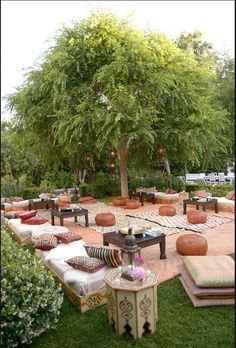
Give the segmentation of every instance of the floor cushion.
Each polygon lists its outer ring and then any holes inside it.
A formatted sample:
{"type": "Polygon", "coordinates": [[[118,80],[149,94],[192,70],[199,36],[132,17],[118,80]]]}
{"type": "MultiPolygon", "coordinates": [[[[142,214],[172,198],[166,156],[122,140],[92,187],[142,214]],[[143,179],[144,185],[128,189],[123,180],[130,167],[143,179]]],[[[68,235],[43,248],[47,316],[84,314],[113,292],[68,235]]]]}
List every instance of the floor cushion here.
{"type": "Polygon", "coordinates": [[[179,236],[176,241],[176,249],[179,254],[184,255],[206,255],[208,248],[208,244],[206,239],[202,236],[195,234],[186,234],[179,236]]]}

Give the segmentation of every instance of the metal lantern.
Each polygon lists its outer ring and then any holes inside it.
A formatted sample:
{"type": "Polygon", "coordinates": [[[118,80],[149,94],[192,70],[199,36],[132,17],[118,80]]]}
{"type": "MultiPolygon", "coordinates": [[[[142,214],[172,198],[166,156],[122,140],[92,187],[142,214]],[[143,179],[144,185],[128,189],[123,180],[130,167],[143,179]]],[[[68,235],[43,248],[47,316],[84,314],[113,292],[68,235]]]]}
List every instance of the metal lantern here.
{"type": "Polygon", "coordinates": [[[124,240],[124,246],[121,250],[122,266],[122,273],[121,277],[131,281],[135,280],[134,279],[131,274],[131,273],[134,268],[134,259],[136,255],[140,256],[140,252],[141,248],[136,244],[136,239],[134,235],[132,233],[132,228],[128,228],[128,233],[124,240]]]}

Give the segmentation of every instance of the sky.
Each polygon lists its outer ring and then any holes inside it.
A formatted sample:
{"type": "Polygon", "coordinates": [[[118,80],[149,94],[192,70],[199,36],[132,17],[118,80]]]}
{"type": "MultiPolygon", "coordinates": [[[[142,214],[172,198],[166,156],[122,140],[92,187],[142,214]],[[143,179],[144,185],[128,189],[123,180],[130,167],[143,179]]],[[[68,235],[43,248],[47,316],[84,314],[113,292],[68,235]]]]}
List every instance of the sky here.
{"type": "Polygon", "coordinates": [[[75,22],[88,17],[92,8],[99,4],[104,10],[109,10],[124,19],[129,14],[133,14],[133,24],[141,29],[150,28],[166,34],[170,39],[175,39],[183,32],[192,32],[196,29],[203,34],[202,40],[212,43],[214,48],[218,52],[226,51],[230,56],[234,58],[235,25],[234,8],[235,2],[230,0],[218,1],[139,1],[13,1],[1,0],[1,120],[10,118],[9,112],[4,110],[5,106],[4,96],[15,92],[17,87],[23,83],[25,69],[32,67],[37,60],[46,50],[50,45],[50,41],[63,24],[70,26],[75,22]]]}

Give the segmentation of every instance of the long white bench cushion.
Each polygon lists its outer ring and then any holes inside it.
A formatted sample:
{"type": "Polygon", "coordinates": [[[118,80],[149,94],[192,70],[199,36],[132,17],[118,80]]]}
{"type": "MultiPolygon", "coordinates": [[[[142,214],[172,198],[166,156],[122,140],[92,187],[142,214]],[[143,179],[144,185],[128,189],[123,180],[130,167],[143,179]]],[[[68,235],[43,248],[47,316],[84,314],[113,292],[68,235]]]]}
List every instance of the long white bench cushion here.
{"type": "Polygon", "coordinates": [[[105,267],[98,271],[94,273],[89,273],[74,269],[64,261],[75,256],[87,256],[87,252],[83,246],[85,243],[81,240],[70,243],[66,244],[62,243],[57,245],[57,247],[48,251],[36,250],[36,254],[42,258],[44,263],[50,267],[60,278],[74,290],[78,296],[82,296],[95,292],[106,287],[103,279],[106,273],[111,268],[105,267]]]}
{"type": "Polygon", "coordinates": [[[169,199],[178,200],[179,196],[179,193],[170,194],[166,194],[162,192],[158,192],[154,193],[155,197],[158,198],[165,198],[169,199]]]}
{"type": "Polygon", "coordinates": [[[235,208],[235,202],[234,200],[230,200],[224,197],[213,197],[211,198],[217,199],[218,203],[218,205],[219,209],[225,207],[231,208],[233,212],[235,208]]]}
{"type": "Polygon", "coordinates": [[[110,270],[112,269],[107,266],[105,267],[104,267],[98,271],[93,273],[84,272],[79,270],[73,269],[69,270],[65,272],[63,277],[64,281],[74,289],[77,294],[81,296],[96,292],[106,287],[106,285],[103,279],[104,279],[105,274],[110,270]]]}
{"type": "Polygon", "coordinates": [[[16,207],[25,207],[29,205],[29,200],[22,200],[24,201],[16,202],[12,202],[13,208],[16,207]]]}
{"type": "Polygon", "coordinates": [[[62,243],[58,243],[57,247],[53,249],[49,250],[44,250],[36,249],[35,251],[37,255],[41,257],[41,258],[45,264],[51,267],[51,262],[53,261],[57,261],[58,265],[65,266],[63,267],[59,267],[60,272],[58,274],[62,279],[63,277],[64,271],[69,270],[73,268],[64,261],[72,257],[77,256],[87,256],[87,253],[84,247],[85,243],[83,240],[78,240],[80,241],[75,241],[68,244],[62,243]],[[63,271],[61,274],[62,269],[63,271]]]}
{"type": "Polygon", "coordinates": [[[11,230],[21,237],[26,237],[27,234],[32,236],[32,233],[38,230],[40,226],[40,228],[42,228],[46,226],[51,226],[50,223],[46,222],[45,224],[39,225],[31,225],[23,224],[21,223],[21,219],[9,219],[6,224],[11,230]]]}
{"type": "Polygon", "coordinates": [[[33,242],[35,242],[41,234],[46,233],[57,233],[68,232],[68,228],[64,226],[54,226],[48,223],[47,225],[43,224],[44,225],[38,225],[38,229],[34,231],[33,232],[31,237],[33,242]]]}

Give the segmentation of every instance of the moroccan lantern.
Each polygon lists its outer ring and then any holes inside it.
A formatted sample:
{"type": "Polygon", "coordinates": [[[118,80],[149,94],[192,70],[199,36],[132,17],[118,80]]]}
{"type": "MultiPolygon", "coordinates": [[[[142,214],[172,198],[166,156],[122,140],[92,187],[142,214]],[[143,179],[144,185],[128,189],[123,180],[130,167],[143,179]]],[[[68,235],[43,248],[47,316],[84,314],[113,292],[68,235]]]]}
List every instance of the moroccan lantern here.
{"type": "Polygon", "coordinates": [[[128,229],[128,233],[124,240],[124,246],[121,250],[122,266],[122,273],[121,277],[128,280],[133,281],[135,280],[131,274],[131,273],[135,266],[134,265],[134,260],[136,256],[140,256],[140,252],[141,248],[137,245],[135,236],[134,236],[132,232],[132,228],[131,227],[128,229]]]}

